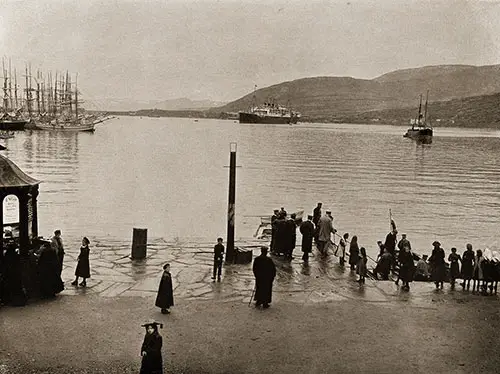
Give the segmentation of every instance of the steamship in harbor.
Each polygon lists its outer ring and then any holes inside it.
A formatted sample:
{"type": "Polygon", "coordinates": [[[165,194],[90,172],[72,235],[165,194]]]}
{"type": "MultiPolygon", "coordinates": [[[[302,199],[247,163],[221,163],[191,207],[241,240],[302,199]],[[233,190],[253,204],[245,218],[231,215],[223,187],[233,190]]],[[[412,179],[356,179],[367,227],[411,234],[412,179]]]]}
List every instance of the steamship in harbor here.
{"type": "Polygon", "coordinates": [[[299,120],[301,116],[299,112],[294,111],[289,108],[280,105],[273,102],[266,102],[262,105],[255,105],[256,99],[256,93],[257,85],[254,89],[252,101],[252,105],[248,111],[241,111],[238,113],[239,119],[239,123],[262,124],[296,124],[299,120]]]}
{"type": "Polygon", "coordinates": [[[252,107],[249,111],[239,111],[239,123],[250,123],[273,124],[296,124],[300,118],[300,113],[292,110],[283,106],[270,103],[265,103],[264,105],[252,107]]]}

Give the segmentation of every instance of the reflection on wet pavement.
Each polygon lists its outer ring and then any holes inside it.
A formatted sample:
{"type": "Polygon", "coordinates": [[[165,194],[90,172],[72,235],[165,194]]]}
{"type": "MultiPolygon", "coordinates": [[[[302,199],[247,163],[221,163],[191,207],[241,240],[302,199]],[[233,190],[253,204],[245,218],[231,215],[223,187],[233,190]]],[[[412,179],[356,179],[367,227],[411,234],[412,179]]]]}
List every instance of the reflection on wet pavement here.
{"type": "MultiPolygon", "coordinates": [[[[223,265],[222,283],[212,281],[213,243],[201,243],[196,247],[177,242],[167,243],[162,239],[148,244],[147,259],[140,261],[130,259],[130,245],[108,242],[104,245],[97,244],[92,248],[90,260],[92,277],[88,280],[86,289],[70,286],[76,264],[77,252],[66,252],[63,276],[66,287],[62,294],[71,295],[86,293],[95,293],[104,297],[127,296],[154,297],[157,291],[164,263],[171,263],[175,299],[214,299],[229,302],[239,301],[248,303],[255,283],[251,264],[241,265],[223,265]]],[[[428,307],[433,307],[442,302],[467,302],[472,299],[485,297],[467,292],[463,292],[460,287],[453,291],[446,284],[444,290],[435,291],[433,283],[412,282],[410,292],[403,291],[391,281],[377,281],[367,278],[365,285],[360,285],[356,282],[357,276],[348,266],[341,267],[338,262],[338,258],[332,255],[322,256],[315,251],[307,264],[301,259],[300,252],[295,250],[295,259],[288,263],[279,257],[272,257],[277,267],[277,276],[274,283],[274,300],[286,299],[293,302],[302,303],[330,302],[351,299],[372,302],[403,302],[428,307]]],[[[259,243],[247,242],[241,248],[253,249],[254,257],[259,254],[259,243]]],[[[492,300],[498,300],[497,296],[488,296],[492,300]]]]}

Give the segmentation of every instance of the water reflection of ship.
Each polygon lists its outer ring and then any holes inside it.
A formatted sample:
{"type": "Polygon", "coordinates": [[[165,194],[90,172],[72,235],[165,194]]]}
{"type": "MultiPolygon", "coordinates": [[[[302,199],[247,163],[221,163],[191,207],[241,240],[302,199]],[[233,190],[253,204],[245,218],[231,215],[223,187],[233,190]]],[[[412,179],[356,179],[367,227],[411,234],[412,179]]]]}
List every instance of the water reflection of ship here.
{"type": "Polygon", "coordinates": [[[79,152],[79,136],[83,136],[84,134],[73,133],[69,132],[34,131],[29,131],[24,141],[23,148],[27,154],[27,158],[31,160],[36,164],[41,163],[45,163],[47,159],[51,159],[55,158],[62,159],[67,162],[77,160],[79,152]]]}

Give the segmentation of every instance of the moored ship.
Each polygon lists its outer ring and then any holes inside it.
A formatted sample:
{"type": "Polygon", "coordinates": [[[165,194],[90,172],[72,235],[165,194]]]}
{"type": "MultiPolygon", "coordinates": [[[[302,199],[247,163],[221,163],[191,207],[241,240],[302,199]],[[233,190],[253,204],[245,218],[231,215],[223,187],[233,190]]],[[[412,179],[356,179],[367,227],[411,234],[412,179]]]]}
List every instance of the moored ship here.
{"type": "Polygon", "coordinates": [[[424,112],[422,114],[422,95],[420,95],[420,101],[418,114],[417,118],[411,120],[410,123],[412,125],[403,136],[409,138],[416,140],[423,143],[431,143],[433,135],[433,128],[431,122],[427,119],[428,91],[427,94],[424,112]]]}
{"type": "Polygon", "coordinates": [[[248,111],[239,111],[239,123],[251,123],[274,124],[296,124],[300,118],[300,113],[279,105],[265,103],[265,105],[253,107],[248,111]]]}

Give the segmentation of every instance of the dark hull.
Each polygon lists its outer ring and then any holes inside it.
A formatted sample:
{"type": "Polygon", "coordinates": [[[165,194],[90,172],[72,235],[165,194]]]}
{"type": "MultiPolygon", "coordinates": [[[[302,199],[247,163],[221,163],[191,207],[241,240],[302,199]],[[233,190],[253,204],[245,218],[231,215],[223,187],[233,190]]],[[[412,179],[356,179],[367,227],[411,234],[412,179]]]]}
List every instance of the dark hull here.
{"type": "Polygon", "coordinates": [[[296,124],[298,121],[298,117],[294,116],[290,117],[291,116],[262,116],[251,113],[243,112],[239,112],[239,123],[266,124],[296,124]]]}
{"type": "Polygon", "coordinates": [[[0,130],[10,130],[17,131],[24,130],[27,122],[26,120],[0,120],[0,130]]]}
{"type": "Polygon", "coordinates": [[[431,128],[410,128],[404,136],[405,137],[413,139],[419,142],[426,143],[431,143],[432,141],[433,133],[433,129],[431,128]]]}

